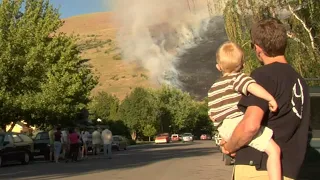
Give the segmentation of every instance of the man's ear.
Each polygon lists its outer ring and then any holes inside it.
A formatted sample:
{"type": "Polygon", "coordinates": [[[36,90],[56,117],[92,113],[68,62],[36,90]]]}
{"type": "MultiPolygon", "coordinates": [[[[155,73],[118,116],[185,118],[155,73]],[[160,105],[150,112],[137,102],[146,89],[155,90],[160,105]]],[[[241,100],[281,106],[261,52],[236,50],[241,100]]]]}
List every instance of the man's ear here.
{"type": "Polygon", "coordinates": [[[218,65],[220,64],[216,64],[216,66],[217,70],[221,72],[222,70],[220,66],[218,65]]]}
{"type": "Polygon", "coordinates": [[[264,52],[262,48],[259,46],[255,44],[255,49],[258,55],[259,54],[264,52]]]}

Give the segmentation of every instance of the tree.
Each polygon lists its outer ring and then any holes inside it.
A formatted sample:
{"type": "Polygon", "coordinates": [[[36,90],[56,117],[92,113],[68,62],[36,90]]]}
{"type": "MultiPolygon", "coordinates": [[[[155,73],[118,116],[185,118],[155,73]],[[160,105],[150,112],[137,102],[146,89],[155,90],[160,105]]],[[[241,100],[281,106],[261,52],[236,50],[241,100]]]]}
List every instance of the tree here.
{"type": "Polygon", "coordinates": [[[171,132],[178,132],[182,129],[187,126],[188,121],[187,121],[191,111],[194,106],[192,97],[187,93],[175,88],[167,86],[163,86],[160,90],[157,91],[159,101],[160,111],[160,119],[161,129],[162,131],[166,130],[170,130],[168,126],[171,126],[171,132]]]}
{"type": "Polygon", "coordinates": [[[213,131],[213,124],[208,115],[208,99],[206,98],[203,102],[199,102],[198,101],[196,110],[197,112],[197,116],[196,118],[197,120],[194,125],[194,129],[193,133],[198,136],[199,136],[202,134],[211,134],[213,131]]]}
{"type": "Polygon", "coordinates": [[[157,99],[152,91],[148,89],[140,88],[142,87],[137,87],[124,99],[119,108],[118,115],[119,119],[124,121],[124,122],[129,129],[130,129],[133,141],[137,139],[136,138],[137,134],[141,133],[144,127],[149,124],[155,124],[158,116],[158,106],[157,99]]]}
{"type": "Polygon", "coordinates": [[[90,92],[97,84],[96,77],[92,75],[90,67],[81,62],[80,52],[76,46],[77,37],[55,32],[64,24],[59,17],[59,12],[50,4],[48,0],[6,0],[1,2],[0,7],[0,94],[0,113],[2,114],[1,121],[2,125],[14,121],[25,119],[28,123],[35,124],[49,124],[62,123],[67,120],[74,120],[77,113],[86,106],[90,92]]]}
{"type": "MultiPolygon", "coordinates": [[[[242,46],[245,52],[246,59],[246,64],[245,68],[246,72],[250,72],[254,69],[259,66],[259,64],[254,53],[251,49],[250,44],[250,28],[252,23],[266,17],[274,17],[279,19],[287,26],[288,30],[287,35],[289,39],[286,54],[287,59],[292,66],[305,78],[320,78],[320,64],[318,61],[320,54],[319,48],[320,42],[319,37],[320,27],[319,23],[320,17],[320,1],[316,0],[308,0],[304,1],[298,0],[277,0],[279,1],[271,0],[267,0],[263,2],[240,0],[232,0],[228,2],[224,11],[225,25],[229,39],[236,42],[242,46]]],[[[310,85],[319,85],[319,83],[311,82],[310,85]]]]}
{"type": "Polygon", "coordinates": [[[118,98],[116,96],[108,94],[109,93],[103,92],[99,92],[98,95],[94,96],[92,100],[88,105],[90,117],[89,118],[93,120],[95,120],[99,118],[106,122],[110,120],[116,120],[117,118],[117,113],[119,106],[120,102],[118,98]]]}
{"type": "Polygon", "coordinates": [[[151,140],[151,136],[154,136],[157,132],[156,128],[152,125],[149,124],[147,125],[143,128],[143,135],[145,135],[145,136],[149,137],[149,143],[151,140]]]}

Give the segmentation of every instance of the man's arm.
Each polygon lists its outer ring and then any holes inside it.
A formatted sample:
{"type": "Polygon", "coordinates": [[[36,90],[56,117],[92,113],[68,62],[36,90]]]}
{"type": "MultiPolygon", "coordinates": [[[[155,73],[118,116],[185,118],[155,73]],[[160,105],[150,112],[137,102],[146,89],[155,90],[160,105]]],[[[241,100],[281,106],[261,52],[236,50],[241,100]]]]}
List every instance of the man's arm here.
{"type": "Polygon", "coordinates": [[[264,114],[264,112],[260,107],[256,106],[249,106],[246,111],[243,119],[238,125],[235,129],[231,137],[228,142],[227,142],[222,146],[226,149],[225,150],[231,153],[235,152],[243,146],[248,144],[256,134],[258,131],[260,127],[264,114]]]}

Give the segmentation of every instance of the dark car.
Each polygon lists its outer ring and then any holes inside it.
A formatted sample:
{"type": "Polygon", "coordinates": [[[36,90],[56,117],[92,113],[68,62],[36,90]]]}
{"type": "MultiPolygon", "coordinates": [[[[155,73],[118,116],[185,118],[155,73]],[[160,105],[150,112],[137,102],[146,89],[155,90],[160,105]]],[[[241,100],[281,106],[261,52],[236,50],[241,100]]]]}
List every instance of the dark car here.
{"type": "Polygon", "coordinates": [[[47,132],[40,132],[35,136],[34,141],[34,156],[39,156],[43,155],[47,161],[48,159],[49,161],[50,148],[50,144],[49,133],[47,132]]]}
{"type": "MultiPolygon", "coordinates": [[[[34,151],[33,155],[36,156],[44,156],[45,160],[49,160],[50,158],[50,142],[49,133],[47,132],[38,132],[33,140],[34,142],[34,151]]],[[[63,150],[61,147],[60,155],[63,151],[63,150]]],[[[53,158],[53,153],[52,156],[53,158]]]]}
{"type": "Polygon", "coordinates": [[[118,150],[118,151],[122,149],[125,150],[127,149],[128,143],[127,139],[125,137],[118,135],[114,135],[113,138],[112,145],[112,149],[114,149],[118,150]]]}
{"type": "Polygon", "coordinates": [[[32,158],[32,154],[34,150],[34,146],[33,141],[29,136],[23,134],[13,133],[0,133],[0,166],[7,162],[16,161],[20,162],[23,164],[28,164],[32,158]]]}

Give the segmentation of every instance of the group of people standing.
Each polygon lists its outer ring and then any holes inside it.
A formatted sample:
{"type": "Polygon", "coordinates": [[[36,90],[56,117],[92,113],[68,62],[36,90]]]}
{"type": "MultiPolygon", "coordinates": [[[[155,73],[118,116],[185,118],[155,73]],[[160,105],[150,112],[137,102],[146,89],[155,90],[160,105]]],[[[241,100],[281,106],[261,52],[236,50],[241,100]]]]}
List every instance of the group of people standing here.
{"type": "Polygon", "coordinates": [[[104,155],[110,159],[111,159],[112,153],[112,142],[113,136],[112,138],[112,133],[108,128],[104,129],[101,133],[100,131],[97,127],[94,132],[92,134],[92,143],[93,153],[94,155],[98,155],[99,154],[101,150],[100,148],[103,143],[103,149],[104,155]]]}
{"type": "Polygon", "coordinates": [[[77,128],[70,128],[67,130],[61,130],[60,126],[55,127],[57,128],[53,128],[49,131],[50,147],[50,161],[58,163],[61,156],[66,162],[73,161],[78,161],[79,157],[79,153],[81,159],[86,159],[88,155],[89,138],[92,138],[92,150],[94,155],[98,155],[100,152],[100,148],[103,143],[103,149],[105,156],[111,159],[112,149],[112,132],[107,128],[101,132],[97,127],[92,135],[85,129],[80,130],[77,128]]]}

